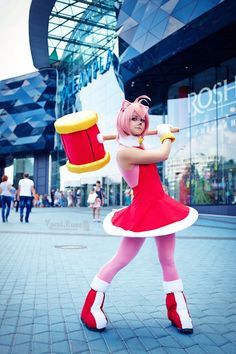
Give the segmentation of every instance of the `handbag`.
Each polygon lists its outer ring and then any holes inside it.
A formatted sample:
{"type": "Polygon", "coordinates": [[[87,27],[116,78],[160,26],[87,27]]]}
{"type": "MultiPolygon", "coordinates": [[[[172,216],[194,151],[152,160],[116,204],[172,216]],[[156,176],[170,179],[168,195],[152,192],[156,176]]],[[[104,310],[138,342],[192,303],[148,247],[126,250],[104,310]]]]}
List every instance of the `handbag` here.
{"type": "Polygon", "coordinates": [[[93,193],[89,194],[87,201],[88,204],[92,204],[95,203],[96,197],[97,199],[97,194],[96,193],[93,193]]]}

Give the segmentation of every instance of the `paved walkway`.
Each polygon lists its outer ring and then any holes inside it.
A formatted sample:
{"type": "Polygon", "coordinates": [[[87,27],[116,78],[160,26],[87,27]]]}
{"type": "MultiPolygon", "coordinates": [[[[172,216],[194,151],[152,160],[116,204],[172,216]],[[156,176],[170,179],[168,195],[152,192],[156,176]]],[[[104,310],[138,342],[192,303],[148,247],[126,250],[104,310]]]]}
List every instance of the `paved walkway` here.
{"type": "MultiPolygon", "coordinates": [[[[19,222],[19,215],[12,211],[8,224],[0,224],[0,350],[0,354],[33,354],[118,353],[122,354],[131,353],[167,353],[180,354],[184,353],[199,354],[236,353],[236,218],[201,216],[195,226],[177,234],[176,261],[185,286],[185,291],[194,324],[194,333],[188,336],[180,334],[170,324],[166,317],[165,300],[162,290],[162,279],[153,240],[148,238],[139,254],[131,264],[119,273],[112,283],[106,298],[105,309],[110,323],[103,333],[90,332],[81,324],[79,316],[90,282],[102,264],[112,256],[121,239],[105,235],[101,224],[92,222],[91,212],[89,208],[67,209],[50,209],[34,209],[31,215],[29,224],[19,222]]],[[[104,208],[102,214],[106,214],[109,210],[104,208]]]]}

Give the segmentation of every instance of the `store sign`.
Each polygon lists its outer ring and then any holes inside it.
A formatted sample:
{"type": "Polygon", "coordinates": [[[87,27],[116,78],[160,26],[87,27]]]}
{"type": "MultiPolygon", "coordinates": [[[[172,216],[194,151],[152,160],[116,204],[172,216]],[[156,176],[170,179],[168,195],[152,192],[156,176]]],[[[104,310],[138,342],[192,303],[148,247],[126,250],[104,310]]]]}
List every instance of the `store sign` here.
{"type": "Polygon", "coordinates": [[[103,74],[109,71],[110,67],[112,64],[113,55],[111,51],[109,50],[106,54],[106,56],[98,57],[95,58],[93,62],[77,75],[73,77],[73,80],[69,82],[68,83],[64,88],[63,91],[63,97],[64,99],[69,97],[81,90],[82,88],[87,86],[88,84],[97,79],[98,74],[103,74]]]}
{"type": "Polygon", "coordinates": [[[234,82],[228,84],[227,80],[223,80],[223,82],[219,82],[214,85],[213,88],[203,87],[198,93],[192,92],[188,95],[188,113],[192,115],[197,114],[201,114],[207,111],[213,106],[214,107],[217,103],[217,108],[223,107],[228,104],[236,103],[236,75],[234,82]]]}
{"type": "Polygon", "coordinates": [[[75,81],[77,86],[78,86],[78,90],[81,90],[82,87],[86,87],[88,83],[91,83],[93,79],[97,79],[98,72],[99,74],[103,74],[108,71],[112,63],[112,58],[113,56],[111,51],[109,50],[106,57],[99,57],[94,60],[92,64],[87,67],[87,68],[74,78],[75,81]]]}

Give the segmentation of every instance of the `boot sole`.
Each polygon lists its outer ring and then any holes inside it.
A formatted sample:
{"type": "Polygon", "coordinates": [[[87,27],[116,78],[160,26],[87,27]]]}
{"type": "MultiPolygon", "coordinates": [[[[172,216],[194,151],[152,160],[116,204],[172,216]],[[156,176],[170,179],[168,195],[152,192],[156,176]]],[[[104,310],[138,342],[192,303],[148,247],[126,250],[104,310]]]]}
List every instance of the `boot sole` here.
{"type": "Polygon", "coordinates": [[[186,328],[184,329],[178,328],[174,322],[171,322],[173,327],[177,328],[178,331],[183,334],[192,334],[193,333],[193,329],[191,328],[186,328]]]}
{"type": "Polygon", "coordinates": [[[88,326],[85,321],[81,318],[82,323],[86,326],[85,327],[91,331],[97,332],[101,332],[105,331],[106,327],[105,327],[101,329],[93,328],[88,326]]]}

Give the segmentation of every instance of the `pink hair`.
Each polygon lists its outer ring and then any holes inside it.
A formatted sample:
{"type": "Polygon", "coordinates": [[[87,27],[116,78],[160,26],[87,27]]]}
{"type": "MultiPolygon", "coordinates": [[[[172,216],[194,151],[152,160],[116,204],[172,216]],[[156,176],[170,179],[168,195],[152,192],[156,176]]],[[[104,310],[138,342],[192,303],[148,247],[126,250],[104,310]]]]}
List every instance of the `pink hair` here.
{"type": "Polygon", "coordinates": [[[149,125],[149,120],[148,111],[149,107],[142,104],[142,101],[146,101],[148,104],[151,99],[147,96],[143,95],[138,97],[137,97],[134,102],[130,102],[126,100],[123,101],[122,106],[119,113],[117,117],[117,127],[118,135],[123,136],[131,135],[130,128],[130,124],[131,118],[133,117],[134,111],[139,116],[145,119],[145,128],[143,134],[148,129],[149,125]]]}

